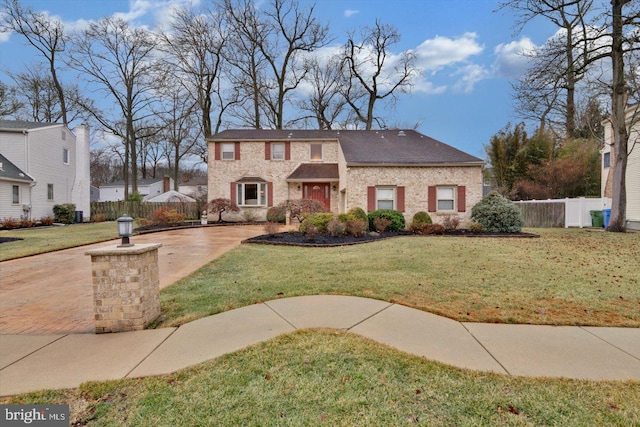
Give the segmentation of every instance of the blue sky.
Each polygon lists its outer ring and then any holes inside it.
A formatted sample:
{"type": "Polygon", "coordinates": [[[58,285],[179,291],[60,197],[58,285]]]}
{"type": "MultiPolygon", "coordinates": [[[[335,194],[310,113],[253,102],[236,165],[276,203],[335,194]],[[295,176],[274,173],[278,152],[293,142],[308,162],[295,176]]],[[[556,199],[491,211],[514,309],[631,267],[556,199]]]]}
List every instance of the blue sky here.
{"type": "MultiPolygon", "coordinates": [[[[347,33],[365,25],[372,26],[376,20],[396,26],[403,40],[392,48],[395,55],[409,49],[415,51],[422,74],[415,82],[412,94],[401,95],[394,109],[376,110],[385,116],[388,124],[410,127],[419,122],[419,131],[478,157],[485,158],[483,145],[489,142],[490,137],[510,122],[520,121],[514,113],[509,81],[514,79],[524,70],[525,62],[520,53],[534,45],[541,45],[555,30],[543,21],[530,23],[520,34],[514,34],[515,18],[510,11],[495,11],[498,7],[498,0],[316,0],[316,16],[320,21],[328,23],[335,38],[334,49],[345,41],[347,33]]],[[[42,10],[61,19],[67,28],[79,28],[88,21],[116,14],[136,25],[144,25],[151,29],[166,21],[172,5],[199,4],[198,0],[20,0],[24,4],[36,10],[42,10]]],[[[10,81],[3,71],[18,71],[38,58],[33,48],[27,46],[24,39],[14,34],[0,34],[0,79],[10,81]]]]}

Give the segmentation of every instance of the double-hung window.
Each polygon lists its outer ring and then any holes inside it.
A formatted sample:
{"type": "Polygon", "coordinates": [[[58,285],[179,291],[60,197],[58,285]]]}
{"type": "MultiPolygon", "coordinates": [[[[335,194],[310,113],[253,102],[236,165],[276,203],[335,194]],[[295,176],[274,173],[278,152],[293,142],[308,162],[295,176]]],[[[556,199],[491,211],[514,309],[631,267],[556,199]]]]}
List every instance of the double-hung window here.
{"type": "Polygon", "coordinates": [[[603,166],[604,168],[608,168],[610,167],[611,159],[611,153],[609,152],[607,152],[603,154],[603,166]]]}
{"type": "Polygon", "coordinates": [[[221,146],[221,159],[224,160],[234,160],[235,158],[235,144],[233,143],[222,143],[221,146]]]}
{"type": "Polygon", "coordinates": [[[243,206],[266,206],[267,202],[267,183],[256,183],[242,182],[236,184],[237,197],[238,205],[243,206]]]}
{"type": "Polygon", "coordinates": [[[271,159],[274,160],[284,160],[285,158],[285,144],[283,143],[271,143],[271,159]]]}
{"type": "Polygon", "coordinates": [[[437,189],[437,211],[453,211],[455,208],[455,204],[456,186],[438,186],[437,189]]]}
{"type": "Polygon", "coordinates": [[[48,185],[47,183],[47,200],[49,201],[53,201],[54,199],[54,184],[49,183],[48,185]]]}
{"type": "Polygon", "coordinates": [[[395,201],[396,193],[396,188],[391,186],[386,186],[382,187],[376,187],[376,208],[381,209],[394,210],[396,205],[395,201]]]}

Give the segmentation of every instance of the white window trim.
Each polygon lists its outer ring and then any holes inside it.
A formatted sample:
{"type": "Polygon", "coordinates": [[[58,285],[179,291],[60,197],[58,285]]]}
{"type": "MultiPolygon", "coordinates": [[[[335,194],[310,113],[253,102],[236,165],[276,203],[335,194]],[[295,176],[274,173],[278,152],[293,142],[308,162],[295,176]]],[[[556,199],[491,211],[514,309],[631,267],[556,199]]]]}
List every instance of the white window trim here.
{"type": "Polygon", "coordinates": [[[280,161],[285,160],[285,155],[286,157],[285,150],[285,143],[279,142],[272,142],[271,145],[271,160],[280,161]],[[281,146],[282,148],[281,154],[282,158],[276,158],[275,155],[275,151],[274,147],[277,146],[281,146]]]}
{"type": "Polygon", "coordinates": [[[267,187],[267,183],[263,182],[241,182],[236,184],[236,193],[237,205],[240,207],[266,207],[268,203],[267,187]],[[245,194],[246,194],[246,185],[257,185],[258,197],[256,200],[258,202],[255,204],[246,204],[245,194]]]}
{"type": "Polygon", "coordinates": [[[220,150],[220,159],[224,161],[228,161],[235,160],[235,144],[233,143],[221,143],[220,150]],[[229,153],[231,154],[231,158],[225,158],[225,153],[229,153]],[[230,145],[231,149],[230,151],[225,151],[225,146],[229,147],[230,145]]]}
{"type": "Polygon", "coordinates": [[[605,169],[610,168],[611,162],[611,154],[610,152],[607,152],[603,153],[603,168],[605,169]],[[609,160],[608,162],[606,161],[605,160],[608,156],[609,160]],[[608,166],[607,164],[608,163],[608,166]]]}
{"type": "Polygon", "coordinates": [[[53,201],[55,200],[54,185],[55,184],[49,183],[47,185],[47,201],[53,201]],[[52,197],[49,197],[50,196],[52,197]]]}
{"type": "Polygon", "coordinates": [[[63,148],[63,162],[65,165],[69,165],[70,163],[70,150],[66,148],[63,148]],[[66,156],[66,160],[65,158],[66,156]]]}
{"type": "Polygon", "coordinates": [[[397,207],[397,186],[376,186],[376,209],[386,209],[395,210],[397,207]],[[392,198],[380,198],[380,190],[392,190],[392,198]],[[392,201],[392,208],[380,208],[379,203],[381,201],[392,201]]]}
{"type": "Polygon", "coordinates": [[[436,187],[436,208],[437,212],[445,212],[447,213],[456,212],[457,196],[457,186],[453,185],[441,185],[436,187]],[[452,199],[446,198],[440,198],[440,191],[445,189],[450,189],[452,192],[452,199]],[[440,209],[440,201],[452,201],[452,209],[440,209]]]}

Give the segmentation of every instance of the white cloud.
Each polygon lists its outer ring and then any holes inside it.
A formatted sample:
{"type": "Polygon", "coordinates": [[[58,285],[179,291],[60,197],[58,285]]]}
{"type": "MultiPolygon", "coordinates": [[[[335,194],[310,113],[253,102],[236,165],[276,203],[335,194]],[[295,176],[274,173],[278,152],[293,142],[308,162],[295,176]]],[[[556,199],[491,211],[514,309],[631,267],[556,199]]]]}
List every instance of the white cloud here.
{"type": "Polygon", "coordinates": [[[147,14],[151,10],[154,5],[151,1],[147,0],[131,0],[129,3],[129,10],[126,12],[115,12],[112,17],[122,19],[127,22],[131,22],[147,14]]]}
{"type": "Polygon", "coordinates": [[[453,74],[454,76],[463,75],[456,83],[453,88],[455,92],[464,93],[471,93],[476,83],[489,77],[490,72],[483,66],[475,64],[470,64],[464,66],[453,74]]]}
{"type": "Polygon", "coordinates": [[[429,95],[438,95],[444,93],[447,89],[447,85],[441,85],[437,86],[433,83],[424,79],[422,79],[415,82],[413,87],[413,91],[429,95]]]}
{"type": "Polygon", "coordinates": [[[8,42],[12,33],[12,32],[0,32],[0,43],[8,42]]]}
{"type": "Polygon", "coordinates": [[[476,33],[466,33],[461,36],[452,39],[447,37],[439,36],[424,41],[416,48],[415,52],[417,60],[417,66],[424,71],[436,72],[444,67],[468,60],[472,56],[480,54],[485,48],[476,41],[478,37],[476,33]]]}
{"type": "Polygon", "coordinates": [[[349,18],[354,15],[360,13],[360,11],[359,10],[347,9],[344,12],[344,17],[349,18]]]}
{"type": "Polygon", "coordinates": [[[522,75],[526,71],[531,55],[535,54],[536,46],[528,37],[524,37],[519,40],[500,44],[493,50],[496,57],[492,67],[495,73],[501,77],[512,78],[516,78],[522,75]]]}

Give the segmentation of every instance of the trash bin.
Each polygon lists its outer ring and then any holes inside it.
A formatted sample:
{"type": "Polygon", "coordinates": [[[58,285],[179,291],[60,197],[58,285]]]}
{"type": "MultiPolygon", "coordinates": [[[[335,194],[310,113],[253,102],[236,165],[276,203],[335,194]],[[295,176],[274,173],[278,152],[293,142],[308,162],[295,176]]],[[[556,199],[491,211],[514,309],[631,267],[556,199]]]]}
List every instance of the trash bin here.
{"type": "Polygon", "coordinates": [[[604,228],[607,228],[609,224],[611,213],[611,209],[604,209],[602,210],[603,220],[603,224],[604,228]]]}
{"type": "Polygon", "coordinates": [[[592,227],[603,227],[604,224],[603,219],[603,212],[598,210],[592,210],[590,211],[592,223],[592,227]]]}
{"type": "Polygon", "coordinates": [[[78,210],[74,211],[74,222],[77,223],[82,223],[83,221],[83,211],[79,211],[78,210]]]}

